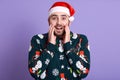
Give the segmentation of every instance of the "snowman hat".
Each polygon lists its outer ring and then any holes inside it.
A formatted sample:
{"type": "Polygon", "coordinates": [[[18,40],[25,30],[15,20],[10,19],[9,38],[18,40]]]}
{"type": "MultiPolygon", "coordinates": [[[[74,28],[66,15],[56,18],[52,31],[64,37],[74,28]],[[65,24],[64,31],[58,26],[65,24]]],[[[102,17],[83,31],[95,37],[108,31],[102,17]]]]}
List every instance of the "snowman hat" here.
{"type": "Polygon", "coordinates": [[[72,21],[74,20],[74,16],[73,16],[75,12],[74,8],[69,4],[66,2],[55,2],[51,7],[49,10],[49,17],[52,13],[57,12],[63,12],[67,13],[70,17],[69,20],[72,21]]]}

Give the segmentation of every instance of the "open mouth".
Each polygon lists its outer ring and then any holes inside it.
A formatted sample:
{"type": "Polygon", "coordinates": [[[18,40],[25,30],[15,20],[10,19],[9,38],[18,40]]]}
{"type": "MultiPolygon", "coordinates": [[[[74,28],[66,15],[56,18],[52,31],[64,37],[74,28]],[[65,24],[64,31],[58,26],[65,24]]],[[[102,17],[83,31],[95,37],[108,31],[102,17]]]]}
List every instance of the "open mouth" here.
{"type": "Polygon", "coordinates": [[[60,27],[56,27],[57,30],[62,30],[64,28],[60,27]]]}

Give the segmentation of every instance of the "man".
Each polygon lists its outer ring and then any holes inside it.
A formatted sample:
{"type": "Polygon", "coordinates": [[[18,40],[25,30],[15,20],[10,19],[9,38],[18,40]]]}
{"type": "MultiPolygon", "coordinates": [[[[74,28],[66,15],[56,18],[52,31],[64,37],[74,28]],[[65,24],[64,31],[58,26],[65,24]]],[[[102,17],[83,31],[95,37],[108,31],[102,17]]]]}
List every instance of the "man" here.
{"type": "Polygon", "coordinates": [[[39,34],[32,37],[31,44],[29,51],[29,71],[31,75],[36,79],[34,80],[80,80],[88,75],[90,64],[90,56],[88,48],[88,41],[86,36],[85,35],[73,33],[71,32],[69,27],[74,18],[73,16],[75,12],[75,11],[72,7],[72,6],[65,2],[55,2],[49,10],[49,15],[48,22],[50,27],[48,33],[44,34],[39,34]]]}

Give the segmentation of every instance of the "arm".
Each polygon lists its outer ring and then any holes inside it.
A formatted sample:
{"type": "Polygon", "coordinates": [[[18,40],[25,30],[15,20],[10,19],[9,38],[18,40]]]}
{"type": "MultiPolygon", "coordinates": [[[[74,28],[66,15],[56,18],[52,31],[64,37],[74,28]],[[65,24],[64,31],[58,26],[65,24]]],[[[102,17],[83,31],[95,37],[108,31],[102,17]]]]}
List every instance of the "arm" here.
{"type": "Polygon", "coordinates": [[[54,52],[56,48],[56,46],[50,43],[48,43],[46,48],[44,49],[42,49],[42,45],[40,44],[42,44],[42,40],[39,38],[37,37],[39,36],[34,36],[31,41],[31,48],[29,52],[29,64],[28,65],[30,74],[36,79],[38,79],[42,77],[41,75],[44,74],[47,67],[54,55],[54,52]]]}
{"type": "Polygon", "coordinates": [[[77,46],[75,47],[77,48],[73,48],[70,44],[70,42],[68,42],[64,44],[64,48],[66,52],[66,55],[68,59],[68,61],[72,69],[75,73],[77,76],[78,77],[83,78],[87,76],[89,71],[90,65],[90,53],[88,49],[88,41],[86,36],[82,35],[81,35],[79,40],[80,40],[77,46]]]}
{"type": "Polygon", "coordinates": [[[41,79],[45,78],[46,69],[48,65],[53,57],[56,49],[57,47],[55,46],[56,42],[56,36],[54,34],[54,29],[55,31],[54,25],[50,25],[49,31],[48,34],[48,44],[46,43],[47,44],[46,48],[42,48],[43,40],[39,38],[39,40],[35,35],[32,39],[31,42],[31,46],[32,46],[30,51],[29,54],[29,70],[32,76],[36,79],[43,78],[41,79]]]}

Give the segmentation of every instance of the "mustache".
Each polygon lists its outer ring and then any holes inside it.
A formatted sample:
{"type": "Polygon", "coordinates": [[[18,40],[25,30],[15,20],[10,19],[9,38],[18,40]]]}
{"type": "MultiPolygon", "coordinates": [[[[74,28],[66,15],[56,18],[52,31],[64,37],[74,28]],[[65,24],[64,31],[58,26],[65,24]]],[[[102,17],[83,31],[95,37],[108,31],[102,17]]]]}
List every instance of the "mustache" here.
{"type": "Polygon", "coordinates": [[[57,25],[54,26],[56,27],[61,27],[65,26],[61,24],[57,24],[57,25]]]}

